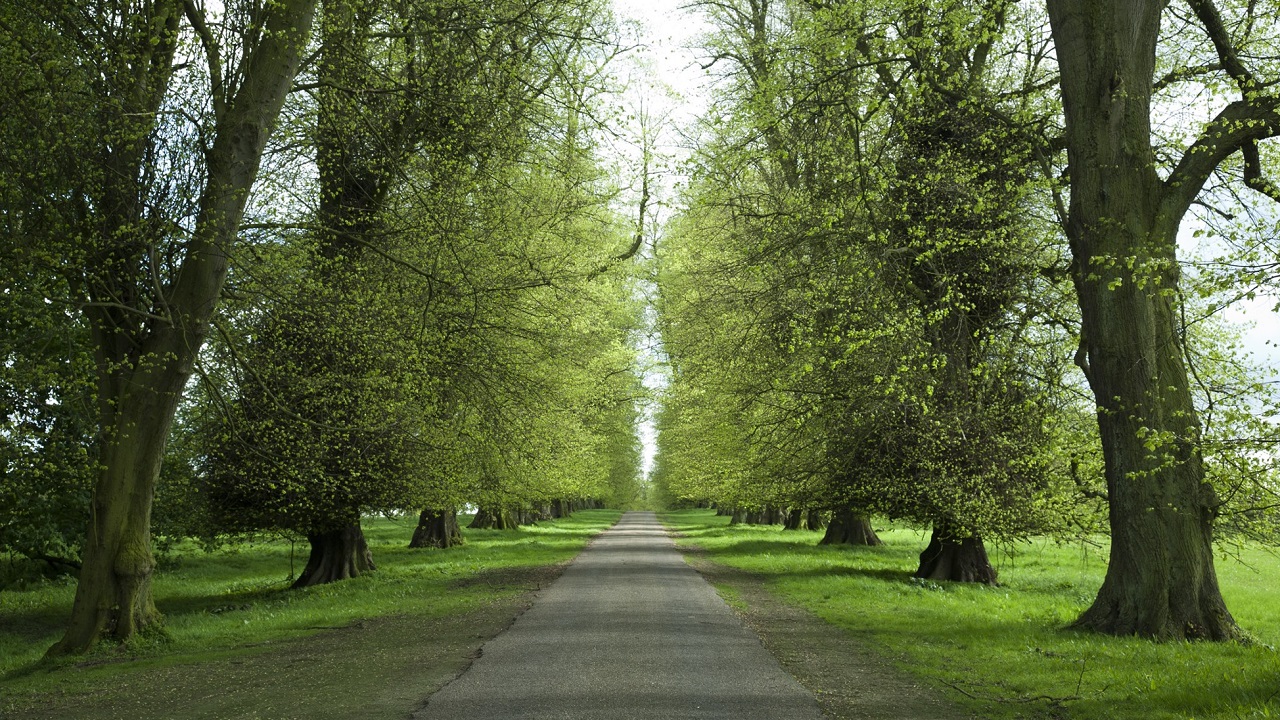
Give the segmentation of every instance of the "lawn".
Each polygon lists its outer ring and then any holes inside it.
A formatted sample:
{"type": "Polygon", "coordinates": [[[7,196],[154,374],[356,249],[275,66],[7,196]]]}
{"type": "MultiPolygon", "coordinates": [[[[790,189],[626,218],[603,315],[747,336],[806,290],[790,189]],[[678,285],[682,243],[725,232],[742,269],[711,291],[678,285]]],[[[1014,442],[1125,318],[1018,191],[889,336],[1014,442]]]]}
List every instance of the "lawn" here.
{"type": "Polygon", "coordinates": [[[1220,557],[1217,568],[1228,607],[1253,640],[1248,644],[1154,643],[1140,639],[1106,637],[1064,629],[1091,601],[1105,573],[1105,549],[1084,545],[1060,545],[1046,539],[989,549],[1000,574],[1000,587],[924,582],[910,578],[928,535],[915,528],[878,526],[883,548],[818,547],[820,532],[784,531],[776,526],[733,526],[709,509],[664,513],[661,520],[684,536],[679,543],[704,548],[714,561],[755,573],[778,595],[871,642],[906,669],[939,686],[979,716],[995,718],[1190,718],[1205,719],[1280,718],[1280,558],[1264,548],[1246,547],[1235,557],[1220,557]]]}
{"type": "Polygon", "coordinates": [[[409,616],[440,617],[465,613],[501,596],[512,596],[530,589],[513,580],[513,569],[551,565],[572,559],[596,533],[612,525],[621,514],[615,510],[578,511],[571,517],[511,531],[464,531],[468,543],[445,551],[407,548],[417,517],[365,519],[364,530],[378,570],[361,578],[302,590],[288,590],[291,572],[300,572],[308,551],[305,542],[293,547],[286,541],[242,543],[207,552],[191,544],[178,545],[162,557],[153,585],[156,603],[165,618],[163,630],[122,648],[103,648],[88,656],[41,664],[42,653],[58,638],[69,613],[74,591],[73,579],[12,584],[0,591],[0,717],[17,707],[27,706],[52,692],[94,693],[121,680],[120,675],[168,666],[196,666],[202,662],[275,649],[293,640],[371,619],[409,616]]]}

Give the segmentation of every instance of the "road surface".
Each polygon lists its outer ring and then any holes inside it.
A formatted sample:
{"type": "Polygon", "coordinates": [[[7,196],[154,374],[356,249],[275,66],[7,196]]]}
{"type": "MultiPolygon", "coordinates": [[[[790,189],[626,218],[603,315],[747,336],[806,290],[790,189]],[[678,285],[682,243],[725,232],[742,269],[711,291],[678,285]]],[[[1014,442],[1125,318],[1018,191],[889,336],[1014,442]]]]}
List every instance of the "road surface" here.
{"type": "Polygon", "coordinates": [[[470,669],[429,698],[426,706],[412,716],[416,720],[507,720],[515,718],[606,720],[678,718],[752,720],[805,720],[822,718],[814,697],[786,673],[701,576],[685,563],[652,512],[629,512],[611,529],[599,536],[507,631],[487,643],[470,669]]]}

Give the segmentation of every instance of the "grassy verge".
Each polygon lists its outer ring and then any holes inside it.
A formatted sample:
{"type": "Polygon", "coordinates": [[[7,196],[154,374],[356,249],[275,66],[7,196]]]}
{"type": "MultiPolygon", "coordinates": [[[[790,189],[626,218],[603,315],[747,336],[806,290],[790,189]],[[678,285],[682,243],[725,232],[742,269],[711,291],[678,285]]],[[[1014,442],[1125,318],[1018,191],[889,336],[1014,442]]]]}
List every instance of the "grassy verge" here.
{"type": "Polygon", "coordinates": [[[678,542],[704,548],[715,561],[760,575],[774,593],[880,646],[905,669],[931,680],[980,716],[994,718],[1118,718],[1219,720],[1280,717],[1280,576],[1280,558],[1261,548],[1246,548],[1238,559],[1219,560],[1219,577],[1229,608],[1255,641],[1252,645],[1197,643],[1157,644],[1138,639],[1103,637],[1064,629],[1091,601],[1105,571],[1105,558],[1098,550],[1037,541],[1000,549],[992,559],[1000,565],[1001,588],[913,581],[910,577],[927,538],[918,530],[886,528],[879,533],[886,545],[878,548],[817,547],[818,533],[757,526],[733,526],[706,509],[662,514],[662,520],[685,537],[678,542]]]}
{"type": "Polygon", "coordinates": [[[299,572],[307,554],[305,545],[293,548],[286,542],[243,543],[207,554],[191,545],[175,548],[161,565],[152,585],[157,605],[165,617],[164,632],[121,648],[105,648],[92,655],[51,664],[38,662],[44,651],[56,640],[69,613],[74,590],[71,580],[0,590],[0,715],[49,702],[51,696],[103,694],[106,688],[130,685],[132,675],[178,666],[192,666],[189,674],[201,672],[195,664],[247,657],[275,651],[293,641],[382,619],[407,618],[437,621],[466,614],[502,598],[527,592],[531,569],[563,562],[577,554],[591,537],[617,521],[618,511],[579,511],[569,518],[511,531],[466,531],[467,545],[449,550],[413,550],[406,547],[417,518],[367,520],[364,529],[378,568],[374,573],[349,581],[297,591],[288,590],[290,567],[299,572]]]}

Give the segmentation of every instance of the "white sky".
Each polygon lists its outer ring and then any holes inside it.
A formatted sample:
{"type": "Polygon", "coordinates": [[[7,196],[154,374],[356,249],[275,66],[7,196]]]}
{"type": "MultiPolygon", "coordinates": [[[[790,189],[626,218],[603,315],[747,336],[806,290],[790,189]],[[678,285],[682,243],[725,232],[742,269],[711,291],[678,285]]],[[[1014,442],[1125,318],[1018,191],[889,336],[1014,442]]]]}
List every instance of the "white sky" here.
{"type": "Polygon", "coordinates": [[[657,110],[670,110],[673,125],[687,125],[706,109],[706,95],[701,92],[706,75],[699,65],[699,36],[707,32],[708,27],[697,11],[682,9],[690,0],[613,0],[614,11],[621,23],[635,23],[639,47],[629,55],[634,66],[636,86],[631,89],[632,102],[641,94],[646,96],[646,104],[657,110]]]}
{"type": "MultiPolygon", "coordinates": [[[[707,108],[706,94],[702,91],[707,76],[699,65],[697,50],[699,35],[706,32],[706,25],[697,14],[681,8],[688,0],[613,0],[613,8],[620,22],[628,26],[627,35],[638,46],[627,58],[628,89],[623,101],[631,112],[644,111],[652,118],[661,120],[657,152],[664,160],[655,195],[659,223],[669,217],[680,180],[678,166],[688,152],[681,139],[681,129],[691,126],[707,108]]],[[[649,337],[644,359],[649,366],[644,378],[645,385],[654,391],[664,387],[666,380],[657,335],[649,337]]],[[[642,471],[645,478],[651,473],[656,449],[656,433],[651,408],[647,409],[638,429],[642,444],[642,471]]],[[[651,305],[648,320],[654,321],[651,305]]]]}

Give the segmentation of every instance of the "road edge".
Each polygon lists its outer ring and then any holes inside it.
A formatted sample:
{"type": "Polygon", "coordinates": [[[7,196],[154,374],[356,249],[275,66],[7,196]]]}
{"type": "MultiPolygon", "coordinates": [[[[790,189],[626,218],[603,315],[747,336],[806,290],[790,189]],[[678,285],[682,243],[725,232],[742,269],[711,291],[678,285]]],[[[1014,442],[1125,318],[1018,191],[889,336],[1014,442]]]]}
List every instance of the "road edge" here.
{"type": "Polygon", "coordinates": [[[944,696],[941,691],[901,671],[889,660],[845,629],[828,622],[806,609],[790,603],[768,590],[764,579],[749,572],[715,562],[707,551],[697,545],[676,546],[687,564],[708,581],[786,671],[815,696],[824,715],[833,719],[856,718],[867,720],[971,720],[974,716],[944,696]]]}

